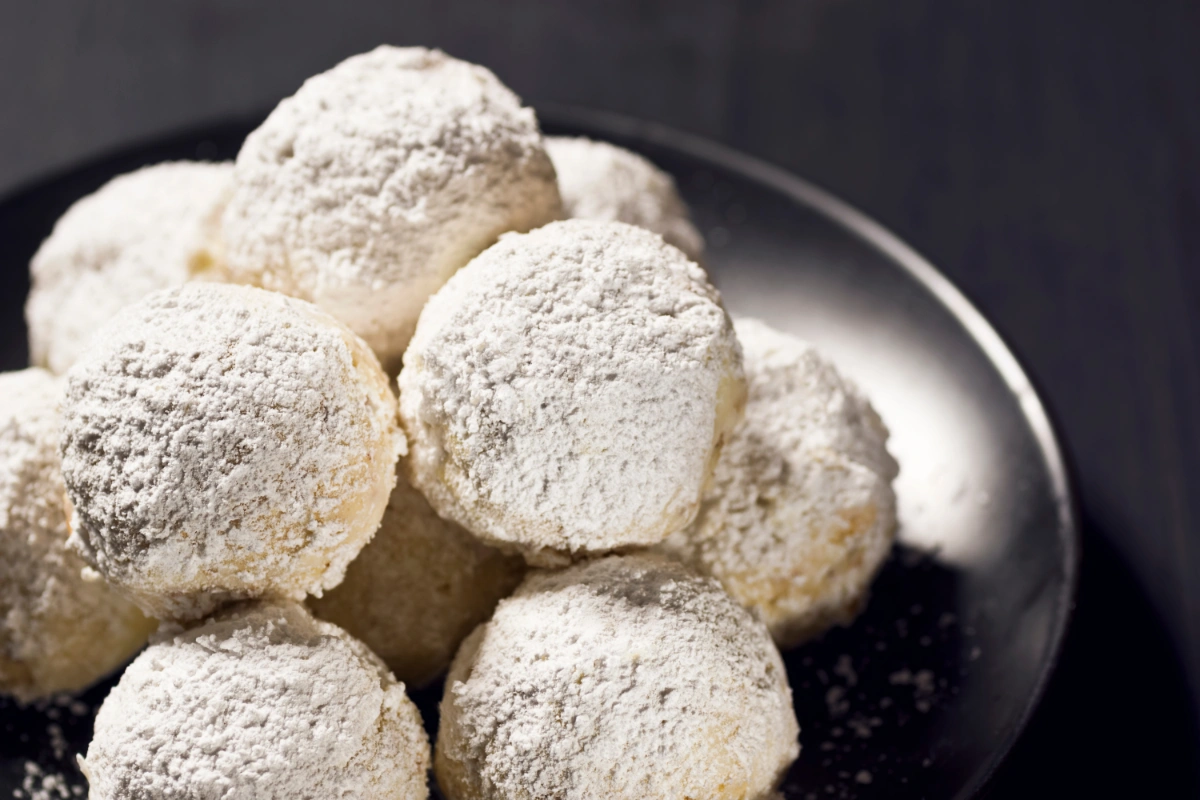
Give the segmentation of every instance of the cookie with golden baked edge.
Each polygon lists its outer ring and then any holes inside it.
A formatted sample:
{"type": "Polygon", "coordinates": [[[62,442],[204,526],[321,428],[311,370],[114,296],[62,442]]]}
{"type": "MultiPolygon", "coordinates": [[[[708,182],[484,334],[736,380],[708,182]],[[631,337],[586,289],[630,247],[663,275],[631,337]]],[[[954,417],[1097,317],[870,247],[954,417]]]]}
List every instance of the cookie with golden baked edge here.
{"type": "Polygon", "coordinates": [[[387,378],[369,348],[347,328],[312,304],[256,288],[218,283],[194,283],[152,295],[129,309],[98,335],[93,346],[69,371],[63,407],[62,470],[73,509],[71,542],[91,566],[154,617],[196,620],[229,601],[266,596],[298,599],[336,586],[349,563],[376,531],[395,480],[394,463],[405,447],[387,378]]]}
{"type": "Polygon", "coordinates": [[[420,689],[445,672],[463,639],[480,623],[488,620],[498,601],[512,593],[525,573],[525,562],[519,557],[505,554],[486,545],[458,525],[437,515],[424,497],[408,481],[401,458],[396,483],[377,534],[347,569],[346,580],[320,597],[307,601],[316,616],[339,625],[371,647],[401,681],[420,689]]]}
{"type": "Polygon", "coordinates": [[[886,448],[888,430],[863,393],[810,345],[753,319],[739,319],[734,324],[742,345],[749,392],[745,417],[725,446],[696,520],[687,528],[670,536],[658,549],[721,581],[734,598],[764,618],[780,646],[794,646],[837,624],[848,624],[865,603],[869,587],[892,547],[896,525],[896,499],[892,484],[899,467],[886,448]]]}
{"type": "Polygon", "coordinates": [[[84,579],[85,562],[67,547],[68,530],[58,446],[60,401],[64,382],[39,367],[0,374],[0,691],[26,702],[56,693],[82,690],[117,668],[144,644],[154,625],[135,606],[102,581],[84,579]]]}

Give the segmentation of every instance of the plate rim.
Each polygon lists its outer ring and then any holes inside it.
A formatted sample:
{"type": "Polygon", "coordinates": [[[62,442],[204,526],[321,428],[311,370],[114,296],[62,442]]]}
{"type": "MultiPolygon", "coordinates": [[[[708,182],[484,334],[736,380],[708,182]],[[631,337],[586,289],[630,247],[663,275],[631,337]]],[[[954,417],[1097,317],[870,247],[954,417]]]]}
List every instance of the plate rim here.
{"type": "MultiPolygon", "coordinates": [[[[659,123],[611,111],[575,105],[548,102],[532,104],[541,122],[642,141],[712,163],[769,187],[861,239],[889,258],[937,299],[983,352],[1016,400],[1046,466],[1058,512],[1057,535],[1062,545],[1064,580],[1057,595],[1057,612],[1047,650],[1031,693],[1010,731],[984,764],[974,772],[953,800],[979,797],[1028,726],[1061,659],[1078,592],[1082,545],[1077,494],[1058,431],[1031,379],[1001,335],[963,293],[927,259],[882,224],[829,191],[773,163],[708,138],[659,123]]],[[[6,213],[27,194],[83,170],[98,169],[109,163],[132,158],[148,147],[163,147],[195,136],[197,132],[253,128],[267,116],[265,112],[226,115],[133,137],[115,146],[103,147],[0,189],[0,213],[6,213]]]]}
{"type": "Polygon", "coordinates": [[[600,133],[644,141],[719,165],[775,190],[870,244],[899,266],[927,290],[948,310],[988,359],[1017,401],[1022,415],[1031,430],[1046,467],[1058,513],[1057,535],[1064,551],[1064,581],[1057,596],[1057,613],[1047,651],[1032,692],[1010,731],[985,764],[978,768],[955,796],[955,800],[978,797],[1010,754],[1031,720],[1060,661],[1077,596],[1082,547],[1077,496],[1057,430],[1035,386],[1014,353],[994,327],[957,286],[922,255],[887,228],[836,195],[782,167],[707,138],[658,123],[613,112],[565,104],[544,103],[535,106],[539,118],[553,125],[595,130],[600,133]]]}

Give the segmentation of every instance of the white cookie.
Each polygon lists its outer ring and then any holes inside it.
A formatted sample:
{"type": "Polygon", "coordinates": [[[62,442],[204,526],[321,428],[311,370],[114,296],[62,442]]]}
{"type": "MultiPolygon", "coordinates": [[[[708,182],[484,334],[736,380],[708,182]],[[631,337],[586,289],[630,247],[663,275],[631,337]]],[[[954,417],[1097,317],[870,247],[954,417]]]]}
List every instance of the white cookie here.
{"type": "Polygon", "coordinates": [[[63,472],[74,510],[72,542],[90,563],[149,613],[160,618],[198,618],[229,600],[271,595],[300,599],[340,583],[346,567],[377,529],[395,480],[394,465],[404,443],[385,374],[366,345],[336,320],[309,303],[251,287],[192,282],[178,289],[159,292],[130,308],[96,337],[96,344],[71,368],[63,411],[63,472]]]}
{"type": "Polygon", "coordinates": [[[98,711],[93,738],[80,764],[89,781],[90,800],[198,800],[210,798],[360,798],[364,800],[425,800],[430,747],[417,709],[380,660],[362,644],[334,625],[316,621],[300,606],[251,603],[187,631],[170,630],[162,634],[131,664],[98,711]]]}
{"type": "Polygon", "coordinates": [[[733,597],[763,617],[780,646],[793,646],[836,624],[848,624],[864,604],[870,584],[891,549],[896,523],[896,500],[891,484],[899,468],[886,449],[887,429],[861,392],[808,344],[753,320],[739,320],[734,324],[743,347],[749,394],[745,418],[726,445],[695,523],[670,537],[660,549],[721,581],[733,597]]]}
{"type": "Polygon", "coordinates": [[[569,557],[658,542],[691,521],[722,444],[740,419],[745,395],[740,349],[719,297],[699,267],[651,232],[621,223],[573,220],[553,223],[531,233],[509,235],[477,257],[433,297],[422,316],[399,378],[401,418],[412,445],[410,476],[438,513],[502,548],[521,551],[533,562],[560,563],[569,557]]]}
{"type": "Polygon", "coordinates": [[[26,701],[60,692],[82,690],[115,669],[143,645],[154,626],[134,605],[110,589],[103,581],[83,580],[84,561],[67,547],[68,529],[58,447],[62,382],[40,367],[0,374],[0,691],[26,701]]]}
{"type": "Polygon", "coordinates": [[[696,576],[681,565],[640,556],[606,558],[555,572],[534,572],[464,644],[451,668],[442,702],[435,765],[439,786],[450,800],[513,800],[529,798],[644,800],[691,798],[757,800],[769,798],[799,751],[797,725],[783,662],[765,627],[730,599],[714,580],[696,576]]]}
{"type": "Polygon", "coordinates": [[[390,372],[394,374],[424,302],[457,270],[507,230],[530,230],[562,215],[554,170],[543,148],[535,115],[487,69],[448,57],[438,50],[386,47],[353,57],[309,80],[291,97],[284,100],[246,141],[236,161],[234,194],[223,220],[228,262],[235,279],[311,300],[337,317],[368,342],[390,372]]]}
{"type": "Polygon", "coordinates": [[[123,308],[157,290],[174,287],[194,279],[220,279],[223,273],[219,251],[219,220],[233,184],[231,163],[169,162],[144,168],[115,178],[94,193],[74,203],[59,220],[30,263],[32,287],[26,306],[31,362],[61,375],[88,346],[92,335],[123,308]]]}
{"type": "Polygon", "coordinates": [[[691,221],[687,206],[680,197],[673,179],[642,156],[608,143],[580,137],[546,137],[545,147],[554,165],[565,212],[571,218],[623,222],[652,230],[696,261],[703,255],[704,239],[691,221]]]}

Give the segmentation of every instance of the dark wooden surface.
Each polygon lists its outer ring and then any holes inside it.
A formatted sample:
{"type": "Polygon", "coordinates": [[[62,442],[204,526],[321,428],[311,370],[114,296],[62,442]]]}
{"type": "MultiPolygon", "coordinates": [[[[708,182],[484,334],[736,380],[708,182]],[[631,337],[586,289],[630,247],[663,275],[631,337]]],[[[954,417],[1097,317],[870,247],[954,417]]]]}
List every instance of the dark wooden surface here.
{"type": "Polygon", "coordinates": [[[855,0],[517,3],[373,2],[347,4],[114,0],[101,3],[5,4],[0,18],[0,192],[117,144],[199,121],[267,107],[311,73],[380,42],[433,44],[489,66],[531,102],[577,103],[654,119],[722,140],[790,168],[843,196],[898,232],[961,286],[1010,342],[1044,393],[1075,468],[1085,521],[1085,560],[1078,614],[1061,668],[1033,725],[994,784],[994,796],[1200,796],[1197,689],[1200,685],[1200,343],[1200,7],[1195,2],[855,0]]]}

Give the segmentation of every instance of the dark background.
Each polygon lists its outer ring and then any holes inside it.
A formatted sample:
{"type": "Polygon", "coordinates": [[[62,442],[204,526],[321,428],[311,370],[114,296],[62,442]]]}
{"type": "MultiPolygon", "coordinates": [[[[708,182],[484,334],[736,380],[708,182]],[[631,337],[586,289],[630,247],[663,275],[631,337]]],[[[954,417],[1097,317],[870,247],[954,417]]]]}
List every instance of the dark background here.
{"type": "Polygon", "coordinates": [[[1200,2],[1088,0],[939,1],[935,0],[682,0],[678,2],[290,2],[112,1],[7,3],[0,7],[0,195],[105,150],[213,118],[260,111],[294,90],[305,77],[379,43],[433,45],[490,67],[530,103],[572,103],[623,112],[712,137],[790,168],[839,194],[897,232],[949,275],[997,326],[1039,384],[1072,461],[1082,504],[1085,555],[1078,609],[1061,666],[1034,722],[992,787],[994,797],[1087,796],[1200,797],[1200,530],[1200,321],[1200,2]]]}

